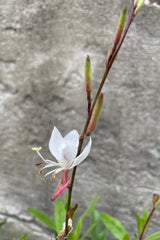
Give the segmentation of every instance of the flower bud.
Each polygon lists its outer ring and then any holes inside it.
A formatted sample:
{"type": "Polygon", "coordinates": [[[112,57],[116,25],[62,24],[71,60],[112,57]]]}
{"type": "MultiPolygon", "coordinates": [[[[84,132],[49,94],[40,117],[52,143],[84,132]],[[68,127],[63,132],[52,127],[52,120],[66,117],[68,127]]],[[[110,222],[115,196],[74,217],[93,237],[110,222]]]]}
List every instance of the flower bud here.
{"type": "Polygon", "coordinates": [[[153,194],[153,207],[157,208],[156,207],[160,204],[160,196],[156,194],[153,194]]]}
{"type": "Polygon", "coordinates": [[[142,6],[144,2],[144,0],[137,0],[134,6],[135,7],[134,16],[136,15],[142,6]]]}
{"type": "Polygon", "coordinates": [[[126,16],[127,8],[125,7],[122,11],[121,16],[120,14],[118,25],[116,34],[114,42],[114,43],[116,46],[119,42],[124,28],[126,20],[126,16]]]}
{"type": "Polygon", "coordinates": [[[86,88],[86,92],[89,93],[91,92],[91,64],[89,55],[88,54],[86,59],[85,66],[85,76],[86,88]]]}
{"type": "Polygon", "coordinates": [[[101,93],[98,98],[94,107],[90,122],[88,127],[88,131],[90,132],[93,132],[95,129],[99,119],[101,113],[103,102],[103,93],[101,93]]]}

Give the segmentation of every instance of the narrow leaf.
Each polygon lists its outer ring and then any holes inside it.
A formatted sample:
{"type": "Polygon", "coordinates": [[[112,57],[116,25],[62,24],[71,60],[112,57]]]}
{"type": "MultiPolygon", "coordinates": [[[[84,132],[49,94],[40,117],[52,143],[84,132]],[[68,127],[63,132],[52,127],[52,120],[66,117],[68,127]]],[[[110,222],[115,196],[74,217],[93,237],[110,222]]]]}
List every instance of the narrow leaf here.
{"type": "Polygon", "coordinates": [[[95,205],[97,202],[99,198],[99,196],[96,196],[90,205],[82,215],[80,218],[82,219],[82,221],[92,212],[95,206],[95,205]]]}
{"type": "Polygon", "coordinates": [[[130,238],[128,234],[126,234],[123,238],[123,240],[130,240],[130,238]]]}
{"type": "Polygon", "coordinates": [[[6,223],[6,219],[5,221],[0,222],[0,228],[6,223]]]}
{"type": "Polygon", "coordinates": [[[28,208],[28,211],[38,219],[49,227],[53,230],[56,231],[56,228],[55,221],[52,220],[49,216],[42,212],[36,209],[32,208],[28,208]]]}
{"type": "Polygon", "coordinates": [[[18,239],[20,240],[26,240],[28,238],[28,234],[27,234],[23,235],[23,236],[18,239]]]}
{"type": "Polygon", "coordinates": [[[95,223],[91,225],[83,235],[80,239],[80,240],[84,240],[87,235],[91,232],[91,229],[92,231],[95,226],[95,223]]]}
{"type": "Polygon", "coordinates": [[[106,227],[113,235],[116,239],[122,240],[125,236],[127,233],[126,229],[123,226],[118,220],[105,213],[101,213],[100,216],[101,214],[101,218],[103,222],[106,227]]]}
{"type": "Polygon", "coordinates": [[[65,207],[63,203],[60,199],[57,199],[55,203],[55,217],[56,231],[58,232],[62,230],[63,224],[65,221],[66,212],[65,207]]]}
{"type": "MultiPolygon", "coordinates": [[[[137,219],[137,224],[139,236],[140,236],[141,233],[143,229],[144,225],[146,222],[148,217],[148,213],[147,210],[144,210],[143,215],[142,217],[138,215],[136,215],[137,219]]],[[[147,226],[146,231],[148,227],[149,226],[147,226]]]]}
{"type": "Polygon", "coordinates": [[[106,238],[108,234],[108,229],[105,229],[99,233],[99,240],[106,240],[106,238]]]}
{"type": "Polygon", "coordinates": [[[75,233],[71,232],[68,237],[67,240],[74,240],[74,234],[75,233]]]}
{"type": "Polygon", "coordinates": [[[90,235],[91,233],[91,239],[93,240],[97,240],[99,236],[99,235],[101,232],[101,220],[99,212],[96,210],[94,210],[91,214],[91,225],[95,223],[95,227],[91,230],[90,235]]]}
{"type": "Polygon", "coordinates": [[[145,239],[146,240],[155,240],[160,239],[160,231],[159,231],[155,233],[145,239]]]}
{"type": "Polygon", "coordinates": [[[78,240],[81,232],[82,224],[82,219],[80,218],[76,225],[75,232],[74,240],[78,240]]]}

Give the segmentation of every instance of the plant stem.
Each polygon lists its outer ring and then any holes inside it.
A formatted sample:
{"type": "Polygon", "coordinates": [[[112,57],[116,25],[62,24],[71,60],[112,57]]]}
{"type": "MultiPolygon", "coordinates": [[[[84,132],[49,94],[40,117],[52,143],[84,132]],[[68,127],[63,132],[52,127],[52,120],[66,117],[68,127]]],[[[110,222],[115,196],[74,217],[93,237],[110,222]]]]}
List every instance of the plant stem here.
{"type": "MultiPolygon", "coordinates": [[[[79,145],[78,149],[77,156],[80,155],[82,146],[83,145],[84,137],[87,131],[88,126],[91,118],[94,107],[99,96],[101,92],[103,86],[110,70],[115,59],[120,49],[128,31],[131,24],[133,20],[134,8],[134,0],[132,0],[132,4],[130,13],[128,21],[122,37],[120,42],[114,52],[111,53],[114,55],[112,55],[108,64],[106,67],[104,74],[101,81],[100,85],[98,89],[91,108],[90,113],[87,118],[82,134],[79,141],[79,145]]],[[[74,167],[72,174],[71,181],[69,188],[68,196],[67,213],[69,212],[70,208],[72,193],[73,186],[76,172],[77,167],[78,166],[74,167]]],[[[67,237],[68,229],[68,222],[69,216],[66,216],[66,221],[65,234],[67,237]]]]}
{"type": "Polygon", "coordinates": [[[144,224],[141,234],[139,238],[139,240],[142,240],[144,236],[145,232],[146,229],[148,224],[150,223],[148,222],[152,219],[151,218],[153,215],[156,209],[156,207],[153,207],[153,208],[148,217],[145,224],[144,224]]]}

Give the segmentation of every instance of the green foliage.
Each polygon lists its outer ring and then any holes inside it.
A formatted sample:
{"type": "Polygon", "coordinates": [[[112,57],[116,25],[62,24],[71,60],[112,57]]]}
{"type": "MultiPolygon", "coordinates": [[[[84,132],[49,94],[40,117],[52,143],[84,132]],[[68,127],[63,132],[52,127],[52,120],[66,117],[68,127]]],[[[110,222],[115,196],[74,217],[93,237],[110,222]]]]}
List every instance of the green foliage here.
{"type": "Polygon", "coordinates": [[[155,240],[160,239],[160,231],[159,231],[155,233],[145,239],[146,240],[155,240]]]}
{"type": "Polygon", "coordinates": [[[72,239],[77,240],[78,240],[79,237],[81,232],[82,224],[82,219],[80,218],[76,225],[75,230],[74,238],[72,239]]]}
{"type": "MultiPolygon", "coordinates": [[[[75,236],[74,240],[78,240],[80,236],[82,225],[83,220],[94,210],[95,205],[97,202],[99,198],[99,196],[96,196],[95,198],[90,205],[86,210],[81,216],[78,221],[75,227],[75,236]]],[[[91,228],[90,231],[92,230],[91,228]]]]}
{"type": "Polygon", "coordinates": [[[32,208],[28,208],[28,211],[34,216],[42,222],[53,230],[56,231],[56,225],[55,221],[52,220],[49,216],[42,212],[36,209],[32,208]]]}
{"type": "MultiPolygon", "coordinates": [[[[148,213],[147,210],[144,210],[143,215],[142,217],[137,214],[136,216],[137,218],[137,224],[139,236],[140,236],[141,233],[143,229],[144,225],[146,222],[148,217],[148,213]]],[[[147,225],[146,229],[146,231],[148,227],[147,225]]]]}
{"type": "MultiPolygon", "coordinates": [[[[26,234],[24,235],[18,239],[19,240],[26,240],[28,238],[28,234],[26,234]]],[[[16,238],[12,239],[15,240],[17,240],[16,238]]]]}
{"type": "Polygon", "coordinates": [[[61,200],[59,199],[57,199],[55,203],[55,212],[54,210],[55,219],[56,231],[57,233],[62,230],[63,223],[65,222],[65,218],[66,214],[65,206],[61,200]]]}
{"type": "Polygon", "coordinates": [[[23,235],[23,236],[18,239],[20,240],[26,240],[28,238],[28,234],[27,234],[23,235]]]}
{"type": "Polygon", "coordinates": [[[90,205],[82,215],[80,218],[81,220],[82,218],[82,221],[93,211],[96,204],[99,198],[99,196],[96,196],[90,205]]]}
{"type": "Polygon", "coordinates": [[[5,220],[1,222],[0,223],[0,229],[6,222],[6,220],[5,220]]]}
{"type": "Polygon", "coordinates": [[[80,239],[80,240],[84,240],[87,235],[89,235],[89,234],[93,229],[95,227],[95,223],[91,225],[83,235],[80,239]]]}
{"type": "Polygon", "coordinates": [[[101,223],[101,221],[102,223],[100,214],[97,210],[93,210],[91,214],[91,225],[95,224],[95,226],[91,231],[90,233],[91,237],[92,240],[97,240],[97,239],[101,240],[105,240],[107,236],[108,232],[107,228],[103,230],[102,231],[101,223]]]}
{"type": "Polygon", "coordinates": [[[130,239],[125,228],[123,226],[118,220],[105,213],[101,213],[100,215],[103,222],[106,227],[112,234],[116,239],[123,240],[130,240],[130,239]]]}
{"type": "MultiPolygon", "coordinates": [[[[55,217],[55,220],[52,220],[49,216],[42,212],[36,209],[32,208],[28,208],[28,211],[38,219],[53,230],[54,230],[55,234],[57,235],[60,230],[61,232],[63,225],[64,221],[65,222],[66,213],[67,197],[65,200],[65,204],[59,199],[58,198],[55,202],[55,209],[54,213],[55,217]]],[[[73,232],[69,234],[68,239],[69,240],[78,240],[80,236],[82,227],[82,223],[85,218],[94,210],[95,205],[97,202],[99,197],[97,196],[86,210],[81,216],[78,221],[74,229],[75,229],[74,234],[73,232]]],[[[84,234],[80,239],[82,240],[92,231],[95,226],[95,223],[91,223],[90,227],[87,230],[84,234]]]]}
{"type": "MultiPolygon", "coordinates": [[[[108,233],[109,231],[116,239],[121,240],[131,240],[126,230],[119,220],[116,219],[106,213],[99,213],[96,209],[95,211],[95,206],[97,202],[99,197],[97,195],[90,205],[84,212],[80,217],[74,227],[72,232],[68,236],[67,240],[83,240],[89,235],[91,236],[91,240],[106,240],[108,233]],[[84,219],[89,216],[90,214],[90,226],[82,236],[81,232],[84,219]],[[105,229],[102,228],[102,221],[105,226],[105,229]]],[[[28,211],[32,214],[38,219],[53,230],[56,236],[62,230],[63,224],[65,221],[66,215],[67,197],[64,204],[59,198],[55,202],[55,207],[54,214],[55,220],[53,220],[47,215],[40,211],[33,208],[29,208],[28,211]]],[[[138,233],[140,235],[146,222],[148,218],[148,213],[145,209],[142,216],[136,215],[137,219],[138,233]]],[[[144,240],[155,240],[160,239],[160,231],[148,237],[144,240]]],[[[27,233],[18,240],[23,240],[27,239],[27,233]]],[[[0,223],[0,228],[5,222],[5,221],[0,223]]],[[[139,237],[135,234],[136,239],[139,240],[139,237]]],[[[13,239],[16,240],[16,238],[13,239]]]]}

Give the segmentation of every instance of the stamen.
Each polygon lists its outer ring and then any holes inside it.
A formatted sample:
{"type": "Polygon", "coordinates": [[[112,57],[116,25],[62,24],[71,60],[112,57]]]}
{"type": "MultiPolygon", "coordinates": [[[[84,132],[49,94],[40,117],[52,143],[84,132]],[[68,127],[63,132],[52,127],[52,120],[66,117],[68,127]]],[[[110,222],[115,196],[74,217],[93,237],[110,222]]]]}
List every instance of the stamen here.
{"type": "Polygon", "coordinates": [[[45,185],[46,183],[46,178],[45,177],[43,178],[45,185]]]}
{"type": "Polygon", "coordinates": [[[51,179],[49,184],[53,183],[52,182],[55,178],[56,173],[54,172],[52,175],[51,179]]]}
{"type": "Polygon", "coordinates": [[[42,174],[43,168],[46,166],[44,165],[40,168],[39,173],[40,174],[42,174]]]}

